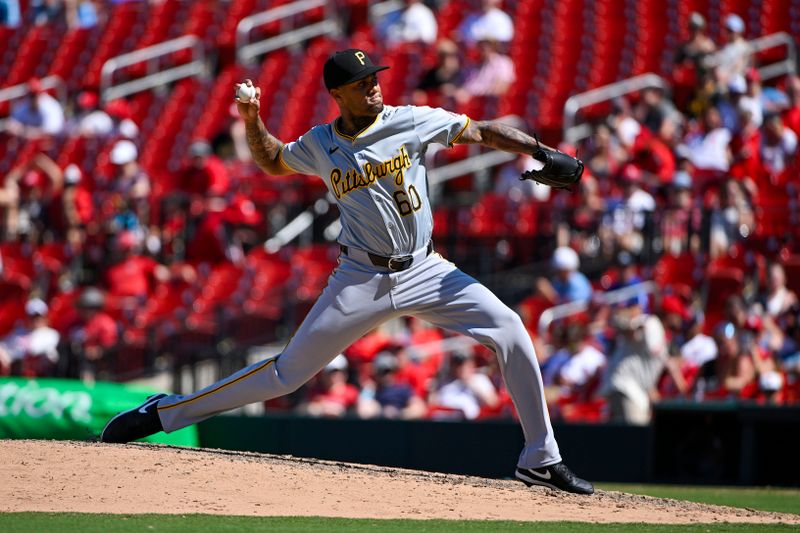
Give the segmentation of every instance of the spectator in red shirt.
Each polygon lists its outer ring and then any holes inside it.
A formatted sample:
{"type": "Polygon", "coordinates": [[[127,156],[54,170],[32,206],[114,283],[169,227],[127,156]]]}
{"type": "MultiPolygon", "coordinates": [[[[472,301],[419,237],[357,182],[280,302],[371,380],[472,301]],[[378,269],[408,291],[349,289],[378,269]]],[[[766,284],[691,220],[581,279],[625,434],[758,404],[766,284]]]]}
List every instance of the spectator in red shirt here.
{"type": "Polygon", "coordinates": [[[141,302],[147,297],[153,284],[156,279],[166,280],[169,276],[168,268],[159,264],[152,258],[141,254],[141,237],[132,231],[124,231],[117,235],[115,246],[120,255],[120,260],[113,265],[107,270],[106,279],[110,292],[117,296],[132,298],[141,302]]]}
{"type": "Polygon", "coordinates": [[[93,382],[98,372],[102,371],[108,367],[107,354],[110,349],[116,345],[119,333],[117,325],[113,318],[103,311],[105,303],[105,295],[95,287],[86,287],[76,303],[78,310],[78,321],[69,329],[68,336],[72,356],[77,364],[80,378],[87,382],[93,382]]]}
{"type": "Polygon", "coordinates": [[[300,412],[311,416],[324,417],[339,417],[344,415],[354,408],[358,400],[359,392],[355,386],[347,382],[348,361],[344,355],[340,354],[331,361],[319,374],[316,382],[311,388],[307,402],[297,407],[300,412]]]}
{"type": "Polygon", "coordinates": [[[191,195],[204,196],[208,194],[221,195],[228,191],[230,183],[230,179],[222,161],[212,153],[211,145],[205,141],[195,141],[189,147],[189,163],[180,171],[177,187],[181,192],[191,195]]]}

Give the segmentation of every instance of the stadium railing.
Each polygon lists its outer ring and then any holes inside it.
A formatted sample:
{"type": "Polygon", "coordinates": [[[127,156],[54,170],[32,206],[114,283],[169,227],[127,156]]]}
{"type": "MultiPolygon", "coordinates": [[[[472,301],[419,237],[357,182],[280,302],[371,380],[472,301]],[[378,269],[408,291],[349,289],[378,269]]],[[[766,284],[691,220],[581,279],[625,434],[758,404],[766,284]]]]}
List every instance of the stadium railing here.
{"type": "Polygon", "coordinates": [[[302,0],[251,15],[242,19],[237,26],[236,33],[236,56],[238,61],[243,64],[252,63],[255,58],[266,53],[283,48],[323,35],[339,35],[341,31],[340,23],[332,4],[323,0],[302,0]],[[283,25],[287,25],[295,20],[297,16],[320,8],[324,9],[325,15],[323,20],[299,26],[291,29],[282,26],[281,32],[276,36],[250,42],[252,30],[272,23],[279,22],[283,25]]]}
{"type": "Polygon", "coordinates": [[[105,102],[165,85],[171,82],[190,77],[198,76],[203,77],[208,75],[205,51],[202,41],[195,35],[186,35],[181,37],[111,58],[103,64],[101,72],[101,100],[105,102]],[[115,85],[113,79],[115,73],[129,66],[147,61],[149,74],[140,78],[115,85]],[[191,50],[191,61],[185,64],[158,70],[158,59],[162,58],[186,49],[191,50]]]}
{"type": "MultiPolygon", "coordinates": [[[[568,98],[564,106],[563,117],[563,129],[564,141],[568,143],[574,143],[590,136],[592,131],[591,126],[585,123],[577,123],[578,112],[584,108],[612,100],[615,98],[647,88],[659,88],[669,92],[670,86],[666,79],[654,73],[647,73],[590,90],[568,98]]],[[[785,32],[778,32],[748,41],[753,56],[765,51],[782,46],[786,46],[786,58],[781,60],[762,65],[757,68],[762,80],[771,79],[782,75],[797,72],[797,60],[796,43],[792,36],[785,32]]],[[[722,56],[721,51],[710,56],[706,62],[707,67],[712,68],[718,64],[722,56]]]]}

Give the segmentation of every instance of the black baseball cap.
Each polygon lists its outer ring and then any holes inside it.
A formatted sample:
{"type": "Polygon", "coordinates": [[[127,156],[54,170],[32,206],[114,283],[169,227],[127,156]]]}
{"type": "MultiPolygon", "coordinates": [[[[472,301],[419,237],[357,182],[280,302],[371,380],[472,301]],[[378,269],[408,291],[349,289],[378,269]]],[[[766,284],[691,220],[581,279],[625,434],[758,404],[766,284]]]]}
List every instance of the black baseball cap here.
{"type": "Polygon", "coordinates": [[[365,52],[359,49],[346,49],[348,50],[337,51],[328,58],[324,66],[323,73],[324,81],[325,85],[328,90],[360,80],[369,76],[375,73],[390,68],[387,66],[374,65],[365,52]]]}

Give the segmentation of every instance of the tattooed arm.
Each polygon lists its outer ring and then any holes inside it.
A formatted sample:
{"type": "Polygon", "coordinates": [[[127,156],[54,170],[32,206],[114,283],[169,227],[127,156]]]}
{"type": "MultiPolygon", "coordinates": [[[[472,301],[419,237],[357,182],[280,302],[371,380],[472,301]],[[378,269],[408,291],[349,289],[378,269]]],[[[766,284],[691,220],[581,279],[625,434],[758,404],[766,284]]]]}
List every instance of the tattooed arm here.
{"type": "MultiPolygon", "coordinates": [[[[245,124],[246,139],[254,161],[262,170],[271,175],[282,175],[294,173],[281,162],[280,155],[283,143],[269,133],[259,115],[260,107],[260,88],[256,88],[256,96],[248,102],[241,102],[237,100],[237,109],[245,124]]],[[[248,85],[252,85],[251,79],[244,82],[248,85]]]]}
{"type": "MultiPolygon", "coordinates": [[[[457,141],[458,144],[481,144],[495,149],[523,154],[532,154],[537,145],[534,138],[515,128],[498,121],[471,121],[462,135],[457,141]]],[[[542,147],[552,150],[555,149],[540,142],[542,147]]]]}

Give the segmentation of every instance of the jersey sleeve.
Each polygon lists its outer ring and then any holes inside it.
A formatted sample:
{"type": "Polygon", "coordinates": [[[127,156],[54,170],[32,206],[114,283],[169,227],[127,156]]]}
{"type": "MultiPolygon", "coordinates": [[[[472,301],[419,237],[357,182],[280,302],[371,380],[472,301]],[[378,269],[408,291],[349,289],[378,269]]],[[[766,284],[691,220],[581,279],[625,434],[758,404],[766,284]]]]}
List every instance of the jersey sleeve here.
{"type": "Polygon", "coordinates": [[[415,130],[422,144],[436,143],[448,146],[452,146],[460,137],[471,121],[466,115],[453,113],[440,108],[432,108],[423,106],[412,108],[415,130]]]}
{"type": "Polygon", "coordinates": [[[320,175],[318,160],[315,154],[318,152],[318,145],[312,131],[310,130],[295,141],[285,144],[282,148],[279,154],[279,158],[282,165],[293,172],[300,174],[313,175],[320,175]]]}

